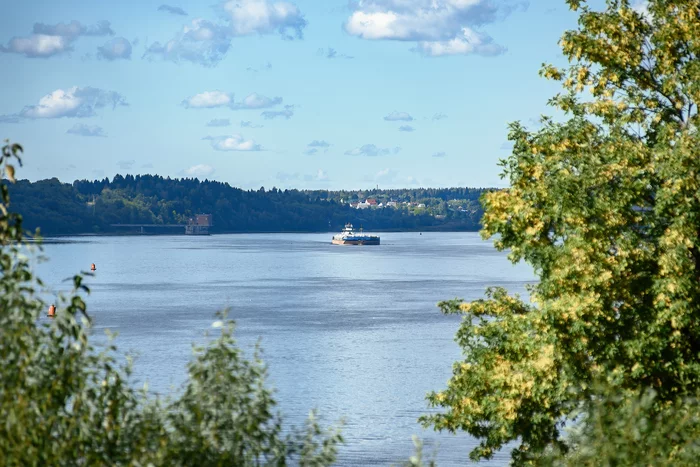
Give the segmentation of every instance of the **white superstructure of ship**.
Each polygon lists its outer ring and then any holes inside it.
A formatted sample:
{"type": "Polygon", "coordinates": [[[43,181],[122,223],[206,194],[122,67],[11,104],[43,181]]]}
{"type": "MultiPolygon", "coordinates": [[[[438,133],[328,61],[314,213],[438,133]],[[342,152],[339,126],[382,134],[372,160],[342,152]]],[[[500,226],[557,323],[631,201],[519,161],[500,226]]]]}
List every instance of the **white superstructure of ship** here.
{"type": "Polygon", "coordinates": [[[332,237],[332,244],[343,245],[380,245],[380,237],[377,235],[367,234],[362,231],[362,229],[358,232],[354,232],[352,224],[347,223],[341,233],[337,234],[332,237]]]}

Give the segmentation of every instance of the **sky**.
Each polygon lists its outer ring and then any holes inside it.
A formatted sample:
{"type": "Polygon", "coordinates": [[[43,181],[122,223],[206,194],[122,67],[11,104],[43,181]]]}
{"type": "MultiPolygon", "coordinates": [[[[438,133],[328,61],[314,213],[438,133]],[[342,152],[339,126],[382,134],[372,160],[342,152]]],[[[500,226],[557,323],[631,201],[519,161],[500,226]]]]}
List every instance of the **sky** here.
{"type": "Polygon", "coordinates": [[[353,189],[468,186],[473,187],[504,187],[498,160],[508,156],[507,123],[518,120],[535,128],[540,115],[554,112],[545,103],[559,88],[537,74],[543,63],[566,64],[557,43],[563,32],[576,26],[576,16],[562,0],[312,0],[283,1],[267,0],[0,0],[4,4],[0,24],[0,65],[4,82],[0,89],[0,135],[25,146],[24,165],[17,175],[32,180],[56,177],[65,182],[143,173],[217,180],[244,188],[353,189]]]}

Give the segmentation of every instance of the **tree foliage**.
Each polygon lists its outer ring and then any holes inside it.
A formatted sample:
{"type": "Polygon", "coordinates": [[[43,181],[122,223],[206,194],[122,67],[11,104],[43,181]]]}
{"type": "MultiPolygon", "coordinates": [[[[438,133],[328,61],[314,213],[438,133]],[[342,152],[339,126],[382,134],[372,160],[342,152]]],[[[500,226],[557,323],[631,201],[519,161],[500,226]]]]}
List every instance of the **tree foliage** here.
{"type": "Polygon", "coordinates": [[[561,122],[545,117],[540,131],[529,131],[518,123],[511,124],[509,138],[515,143],[512,155],[502,163],[510,188],[484,195],[483,237],[495,237],[496,248],[509,251],[510,260],[530,263],[540,281],[529,289],[531,304],[498,289],[489,291],[486,298],[469,304],[458,300],[441,303],[442,311],[464,315],[456,340],[464,350],[464,361],[456,363],[446,390],[429,394],[429,402],[446,410],[422,420],[438,429],[467,431],[482,441],[470,456],[485,459],[509,442],[517,442],[512,456],[515,463],[532,461],[548,448],[566,452],[573,442],[561,436],[561,427],[591,401],[614,394],[632,395],[654,390],[652,413],[681,398],[695,395],[700,387],[700,136],[698,132],[700,92],[700,4],[695,0],[650,0],[644,8],[633,8],[627,0],[609,0],[600,12],[577,0],[568,0],[569,7],[579,12],[579,28],[565,33],[560,43],[570,65],[564,69],[544,64],[542,75],[561,82],[563,90],[549,102],[566,116],[561,122]],[[611,393],[603,396],[595,390],[601,383],[611,393]]]}
{"type": "Polygon", "coordinates": [[[624,465],[634,466],[645,465],[676,467],[695,467],[700,459],[700,408],[697,398],[682,398],[669,405],[658,408],[654,391],[647,391],[641,394],[610,394],[607,388],[599,388],[599,393],[606,396],[590,400],[582,413],[583,421],[570,430],[566,441],[573,447],[569,452],[554,449],[544,455],[539,464],[545,466],[556,467],[603,466],[624,465]]]}
{"type": "MultiPolygon", "coordinates": [[[[0,185],[0,466],[95,465],[213,466],[286,465],[323,466],[333,463],[341,437],[338,431],[322,429],[312,414],[305,429],[284,429],[272,392],[265,384],[266,370],[257,355],[251,360],[244,357],[233,337],[233,324],[223,316],[215,325],[221,330],[219,337],[208,346],[196,350],[196,357],[188,366],[189,378],[179,394],[170,399],[153,399],[144,391],[135,391],[129,378],[130,366],[118,365],[113,344],[99,352],[89,343],[90,318],[83,297],[89,292],[81,274],[72,277],[73,291],[60,299],[55,319],[42,317],[48,307],[39,296],[44,285],[32,273],[29,254],[33,247],[22,228],[22,218],[10,210],[8,184],[0,185]]],[[[19,160],[21,146],[8,144],[4,146],[0,162],[1,172],[12,184],[15,170],[12,160],[19,160]]]]}
{"type": "MultiPolygon", "coordinates": [[[[391,229],[415,229],[478,230],[483,211],[478,201],[484,190],[465,188],[349,191],[311,191],[268,189],[244,190],[216,181],[192,179],[174,179],[153,175],[117,175],[111,180],[78,180],[69,185],[53,179],[30,182],[22,179],[10,187],[15,211],[21,214],[27,227],[33,229],[39,227],[46,235],[88,233],[127,232],[122,228],[113,228],[112,224],[183,224],[196,213],[212,213],[214,225],[211,232],[327,231],[341,229],[348,221],[372,230],[391,229]],[[375,198],[386,203],[390,200],[420,202],[426,204],[429,211],[421,213],[403,207],[359,210],[351,208],[348,202],[375,198]],[[448,209],[445,202],[454,199],[461,200],[462,209],[448,209]]],[[[167,229],[161,231],[173,233],[178,230],[167,229]]],[[[158,232],[158,228],[151,228],[150,232],[158,232]]]]}

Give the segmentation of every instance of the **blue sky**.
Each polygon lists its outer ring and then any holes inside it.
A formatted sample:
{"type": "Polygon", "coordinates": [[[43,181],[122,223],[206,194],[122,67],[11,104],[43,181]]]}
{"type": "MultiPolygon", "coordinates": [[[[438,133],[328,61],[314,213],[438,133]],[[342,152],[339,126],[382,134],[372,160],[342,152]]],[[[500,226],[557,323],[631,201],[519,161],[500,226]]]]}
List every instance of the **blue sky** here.
{"type": "Polygon", "coordinates": [[[56,177],[64,181],[110,177],[117,173],[154,173],[174,177],[192,176],[219,180],[245,188],[264,187],[342,189],[430,186],[505,186],[496,162],[507,155],[507,123],[518,119],[532,126],[541,113],[551,113],[545,103],[558,88],[537,75],[542,62],[563,63],[557,42],[563,31],[575,26],[576,17],[562,1],[478,0],[299,0],[292,2],[269,0],[143,0],[105,1],[83,0],[25,0],[6,4],[0,23],[0,59],[5,85],[0,88],[0,134],[25,146],[25,165],[19,176],[33,180],[56,177]]]}

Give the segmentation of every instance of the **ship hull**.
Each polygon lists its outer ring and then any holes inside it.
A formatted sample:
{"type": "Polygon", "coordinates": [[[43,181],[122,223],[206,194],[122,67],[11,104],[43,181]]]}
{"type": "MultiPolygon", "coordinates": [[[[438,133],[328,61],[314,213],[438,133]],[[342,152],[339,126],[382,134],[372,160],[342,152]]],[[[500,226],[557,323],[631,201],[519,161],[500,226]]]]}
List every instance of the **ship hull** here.
{"type": "Polygon", "coordinates": [[[380,245],[380,241],[377,237],[377,239],[355,240],[332,239],[332,244],[341,245],[380,245]]]}

